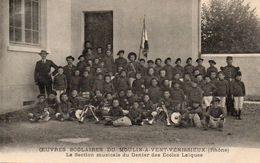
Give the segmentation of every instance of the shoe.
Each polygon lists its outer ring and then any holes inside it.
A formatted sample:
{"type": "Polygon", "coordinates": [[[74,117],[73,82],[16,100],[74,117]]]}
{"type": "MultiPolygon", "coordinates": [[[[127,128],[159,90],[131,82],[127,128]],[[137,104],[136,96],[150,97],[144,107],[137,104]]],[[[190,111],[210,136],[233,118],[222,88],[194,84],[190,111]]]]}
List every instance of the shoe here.
{"type": "Polygon", "coordinates": [[[242,120],[241,115],[241,110],[239,110],[238,113],[238,120],[242,120]]]}
{"type": "Polygon", "coordinates": [[[167,122],[167,126],[171,126],[171,124],[168,120],[167,122]]]}
{"type": "Polygon", "coordinates": [[[153,119],[147,122],[149,123],[147,124],[152,125],[154,120],[153,119]]]}

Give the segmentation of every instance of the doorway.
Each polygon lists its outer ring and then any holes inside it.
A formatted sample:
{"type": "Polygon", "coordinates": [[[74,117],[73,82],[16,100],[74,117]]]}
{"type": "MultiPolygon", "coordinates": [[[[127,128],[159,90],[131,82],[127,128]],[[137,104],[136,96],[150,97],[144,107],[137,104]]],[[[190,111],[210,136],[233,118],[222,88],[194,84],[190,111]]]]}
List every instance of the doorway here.
{"type": "Polygon", "coordinates": [[[113,11],[92,11],[90,12],[86,12],[84,13],[85,19],[85,34],[84,38],[85,42],[88,41],[89,41],[93,44],[92,45],[93,50],[96,50],[98,46],[103,48],[103,51],[105,51],[106,47],[107,44],[111,44],[113,50],[113,11]]]}

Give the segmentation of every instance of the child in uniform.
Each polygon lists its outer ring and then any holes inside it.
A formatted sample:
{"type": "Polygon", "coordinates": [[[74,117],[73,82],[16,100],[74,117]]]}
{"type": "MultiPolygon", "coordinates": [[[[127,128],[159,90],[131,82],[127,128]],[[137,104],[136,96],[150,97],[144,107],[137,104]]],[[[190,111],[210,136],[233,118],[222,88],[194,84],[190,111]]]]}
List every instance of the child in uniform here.
{"type": "Polygon", "coordinates": [[[45,121],[49,121],[50,117],[49,118],[48,106],[45,100],[45,95],[41,94],[37,96],[38,100],[38,101],[31,112],[28,114],[29,120],[32,122],[45,121]]]}
{"type": "Polygon", "coordinates": [[[227,80],[226,81],[225,76],[223,72],[221,70],[218,74],[219,79],[216,83],[216,89],[215,96],[219,98],[220,100],[220,106],[224,108],[225,108],[225,112],[227,113],[226,106],[226,98],[229,91],[229,84],[227,80]]]}
{"type": "Polygon", "coordinates": [[[145,88],[144,81],[142,78],[141,72],[137,72],[136,74],[136,78],[133,82],[132,87],[133,93],[137,95],[139,97],[145,92],[145,88]]]}
{"type": "Polygon", "coordinates": [[[81,78],[80,73],[80,71],[79,70],[75,70],[74,74],[71,78],[71,80],[69,84],[70,84],[71,91],[72,90],[77,90],[79,93],[79,86],[80,88],[79,83],[81,78]]]}
{"type": "Polygon", "coordinates": [[[63,67],[59,66],[58,69],[58,73],[54,78],[53,85],[53,89],[56,91],[57,95],[57,99],[59,103],[60,101],[60,95],[65,92],[66,92],[67,86],[67,81],[66,76],[62,73],[64,72],[63,67]]]}
{"type": "Polygon", "coordinates": [[[224,108],[219,106],[220,99],[216,98],[214,98],[211,103],[211,105],[206,113],[206,127],[214,128],[215,129],[219,129],[217,130],[222,131],[224,126],[225,118],[225,113],[224,108]]]}
{"type": "Polygon", "coordinates": [[[184,73],[186,73],[192,75],[194,70],[194,66],[192,64],[192,59],[190,56],[188,59],[187,57],[186,64],[184,67],[184,73]]]}
{"type": "Polygon", "coordinates": [[[200,58],[199,58],[195,61],[197,62],[197,66],[193,69],[198,70],[199,70],[199,73],[202,74],[203,78],[206,74],[206,69],[203,65],[203,63],[204,59],[200,58]]]}
{"type": "Polygon", "coordinates": [[[235,79],[231,82],[231,95],[233,96],[234,100],[235,117],[237,120],[241,120],[241,112],[243,108],[244,99],[245,93],[246,95],[245,87],[244,83],[241,81],[241,77],[242,75],[240,71],[235,75],[235,79]]]}
{"type": "Polygon", "coordinates": [[[86,92],[90,91],[89,92],[91,91],[93,87],[92,86],[93,82],[92,77],[89,76],[89,72],[88,71],[84,71],[83,76],[80,80],[79,84],[80,83],[79,87],[80,85],[80,92],[86,92]]]}
{"type": "Polygon", "coordinates": [[[209,107],[212,101],[213,97],[214,94],[216,90],[216,86],[213,84],[212,83],[210,78],[207,74],[204,78],[205,78],[205,83],[203,87],[202,86],[203,94],[203,103],[207,109],[209,107]]]}

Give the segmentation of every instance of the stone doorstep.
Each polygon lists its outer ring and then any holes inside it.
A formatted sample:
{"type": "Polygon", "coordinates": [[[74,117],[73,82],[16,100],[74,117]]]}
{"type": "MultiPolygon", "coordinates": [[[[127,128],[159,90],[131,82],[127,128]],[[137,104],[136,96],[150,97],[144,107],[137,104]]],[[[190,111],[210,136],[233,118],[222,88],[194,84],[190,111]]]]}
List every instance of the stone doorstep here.
{"type": "Polygon", "coordinates": [[[260,101],[244,101],[244,103],[249,104],[260,104],[260,101]]]}

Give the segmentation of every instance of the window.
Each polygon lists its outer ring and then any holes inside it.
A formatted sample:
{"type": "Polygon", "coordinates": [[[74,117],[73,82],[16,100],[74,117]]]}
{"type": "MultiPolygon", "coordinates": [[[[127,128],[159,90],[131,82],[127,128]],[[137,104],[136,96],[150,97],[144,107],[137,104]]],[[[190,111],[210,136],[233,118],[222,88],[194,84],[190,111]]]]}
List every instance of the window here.
{"type": "Polygon", "coordinates": [[[40,44],[40,27],[39,29],[40,23],[40,1],[38,0],[9,0],[9,39],[11,43],[21,44],[38,45],[40,44]]]}

